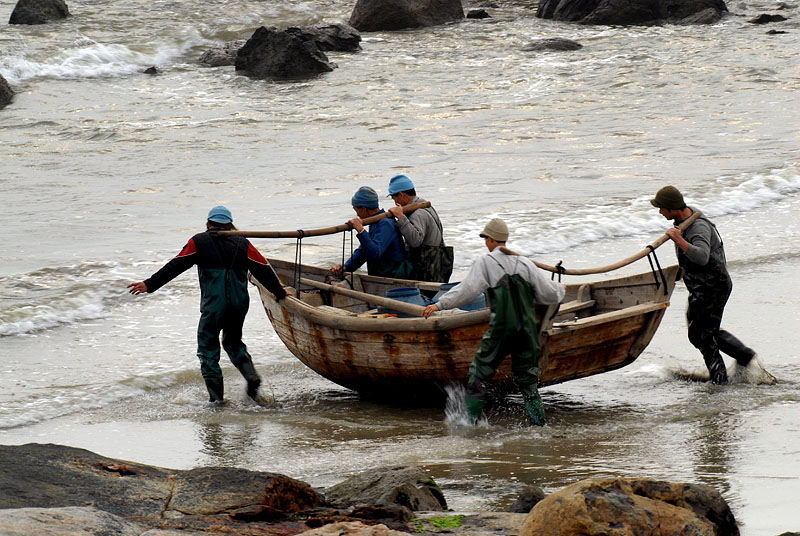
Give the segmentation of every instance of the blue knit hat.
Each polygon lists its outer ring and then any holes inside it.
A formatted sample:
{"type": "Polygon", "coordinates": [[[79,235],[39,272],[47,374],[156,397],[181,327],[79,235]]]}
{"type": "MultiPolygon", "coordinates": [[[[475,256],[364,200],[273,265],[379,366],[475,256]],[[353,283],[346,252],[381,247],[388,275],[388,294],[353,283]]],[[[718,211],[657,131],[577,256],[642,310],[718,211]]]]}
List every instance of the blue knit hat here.
{"type": "Polygon", "coordinates": [[[397,193],[407,191],[415,188],[413,182],[405,175],[399,174],[401,175],[396,175],[391,178],[389,184],[389,196],[393,195],[397,193]]]}
{"type": "Polygon", "coordinates": [[[366,186],[361,186],[351,199],[353,207],[365,207],[371,209],[379,208],[379,200],[377,192],[373,188],[366,186]]]}
{"type": "Polygon", "coordinates": [[[223,206],[219,205],[212,208],[209,212],[207,220],[215,222],[224,224],[228,223],[232,223],[232,216],[230,210],[223,206]]]}

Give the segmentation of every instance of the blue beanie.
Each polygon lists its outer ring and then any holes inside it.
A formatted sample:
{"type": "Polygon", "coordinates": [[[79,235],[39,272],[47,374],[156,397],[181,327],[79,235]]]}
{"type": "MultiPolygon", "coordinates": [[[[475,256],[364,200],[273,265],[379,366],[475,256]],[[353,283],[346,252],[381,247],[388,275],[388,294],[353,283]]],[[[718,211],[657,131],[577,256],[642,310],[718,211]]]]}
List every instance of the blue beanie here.
{"type": "Polygon", "coordinates": [[[394,176],[390,179],[388,192],[390,196],[400,192],[402,192],[413,189],[415,188],[413,182],[405,175],[400,174],[394,176]]]}
{"type": "Polygon", "coordinates": [[[361,186],[352,198],[352,207],[365,207],[371,209],[379,208],[379,200],[377,192],[369,186],[361,186]]]}
{"type": "Polygon", "coordinates": [[[207,220],[223,224],[232,223],[232,216],[230,210],[223,206],[219,205],[212,208],[209,212],[207,220]]]}

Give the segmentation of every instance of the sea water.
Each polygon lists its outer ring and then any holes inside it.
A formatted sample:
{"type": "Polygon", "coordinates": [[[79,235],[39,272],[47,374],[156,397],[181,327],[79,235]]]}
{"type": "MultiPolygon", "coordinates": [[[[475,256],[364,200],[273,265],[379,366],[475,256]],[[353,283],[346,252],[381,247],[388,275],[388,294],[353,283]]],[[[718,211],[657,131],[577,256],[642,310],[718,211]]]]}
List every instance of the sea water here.
{"type": "MultiPolygon", "coordinates": [[[[318,78],[292,82],[250,80],[229,67],[205,68],[196,59],[211,46],[250,36],[259,25],[284,27],[348,19],[352,2],[84,2],[69,2],[71,18],[43,26],[0,26],[0,71],[16,92],[14,102],[0,112],[0,224],[0,443],[52,442],[84,448],[112,457],[173,468],[220,465],[280,472],[323,488],[353,474],[383,465],[414,464],[429,470],[455,510],[505,509],[527,483],[552,490],[587,477],[640,476],[709,484],[722,491],[747,536],[766,536],[800,528],[795,498],[800,494],[800,396],[798,390],[800,227],[800,91],[798,8],[792,4],[780,10],[790,20],[770,27],[788,32],[772,36],[747,20],[778,8],[766,0],[729,3],[730,15],[711,26],[587,27],[536,19],[530,2],[509,2],[489,10],[492,18],[415,30],[364,34],[360,53],[330,53],[339,68],[318,78]],[[441,216],[446,242],[455,247],[455,282],[485,250],[478,233],[491,217],[505,218],[511,230],[509,247],[551,265],[580,268],[611,264],[644,248],[669,226],[648,201],[659,187],[672,183],[719,226],[735,286],[722,323],[753,348],[778,384],[747,380],[723,388],[687,379],[704,373],[702,359],[685,337],[685,288],[679,283],[656,337],[635,363],[621,370],[542,389],[548,426],[529,429],[518,397],[490,411],[481,427],[463,426],[454,407],[410,407],[368,401],[323,379],[297,361],[274,334],[254,291],[244,336],[272,403],[259,407],[245,396],[243,379],[223,356],[228,406],[209,407],[194,351],[200,292],[192,270],[152,295],[130,296],[125,287],[152,274],[202,228],[210,206],[226,204],[241,230],[296,230],[337,225],[354,216],[349,204],[354,190],[368,184],[385,197],[390,176],[407,173],[441,216]],[[525,43],[547,37],[567,37],[585,45],[576,52],[535,53],[523,51],[525,43]],[[141,74],[155,64],[161,75],[141,74]]],[[[348,236],[303,239],[302,261],[323,266],[338,264],[349,251],[348,236]]],[[[295,240],[252,240],[265,255],[293,260],[295,240]]],[[[669,243],[656,252],[662,266],[675,262],[669,243]]],[[[642,261],[602,278],[651,269],[642,261]]],[[[0,16],[10,16],[14,1],[0,0],[0,16]]]]}

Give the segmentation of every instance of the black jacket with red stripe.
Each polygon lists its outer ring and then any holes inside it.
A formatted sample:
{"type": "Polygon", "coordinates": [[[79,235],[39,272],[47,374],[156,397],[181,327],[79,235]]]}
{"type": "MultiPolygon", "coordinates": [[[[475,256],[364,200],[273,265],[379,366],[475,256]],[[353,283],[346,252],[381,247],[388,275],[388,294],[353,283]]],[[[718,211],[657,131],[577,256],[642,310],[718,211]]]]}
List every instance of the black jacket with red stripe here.
{"type": "Polygon", "coordinates": [[[222,306],[232,300],[242,306],[247,294],[247,275],[248,271],[279,300],[286,297],[286,293],[275,273],[266,260],[246,238],[239,236],[222,236],[206,232],[196,234],[190,239],[178,255],[150,277],[144,281],[149,292],[154,292],[161,287],[194,265],[198,267],[203,309],[210,305],[222,306]]]}

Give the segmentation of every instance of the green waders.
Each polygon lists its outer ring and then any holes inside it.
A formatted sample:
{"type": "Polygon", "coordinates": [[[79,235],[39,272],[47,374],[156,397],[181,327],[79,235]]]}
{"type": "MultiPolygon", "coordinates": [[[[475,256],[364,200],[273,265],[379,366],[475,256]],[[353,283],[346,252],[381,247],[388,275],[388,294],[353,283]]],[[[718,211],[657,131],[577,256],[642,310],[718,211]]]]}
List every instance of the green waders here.
{"type": "Polygon", "coordinates": [[[538,366],[540,351],[532,288],[522,277],[516,274],[511,275],[505,274],[496,286],[487,291],[491,309],[490,328],[482,339],[481,345],[470,366],[466,400],[467,409],[471,420],[475,422],[480,418],[485,404],[486,386],[505,357],[511,353],[513,381],[522,393],[526,411],[531,425],[543,426],[545,422],[544,409],[538,390],[538,366]]]}
{"type": "Polygon", "coordinates": [[[249,298],[246,279],[240,279],[234,270],[220,268],[198,268],[201,290],[201,315],[197,333],[198,347],[197,354],[201,364],[201,373],[208,389],[210,402],[219,402],[223,401],[224,389],[222,372],[219,365],[220,353],[220,331],[222,334],[222,345],[234,365],[247,381],[247,394],[254,399],[261,381],[253,366],[252,359],[242,339],[242,328],[249,305],[249,298]]]}

